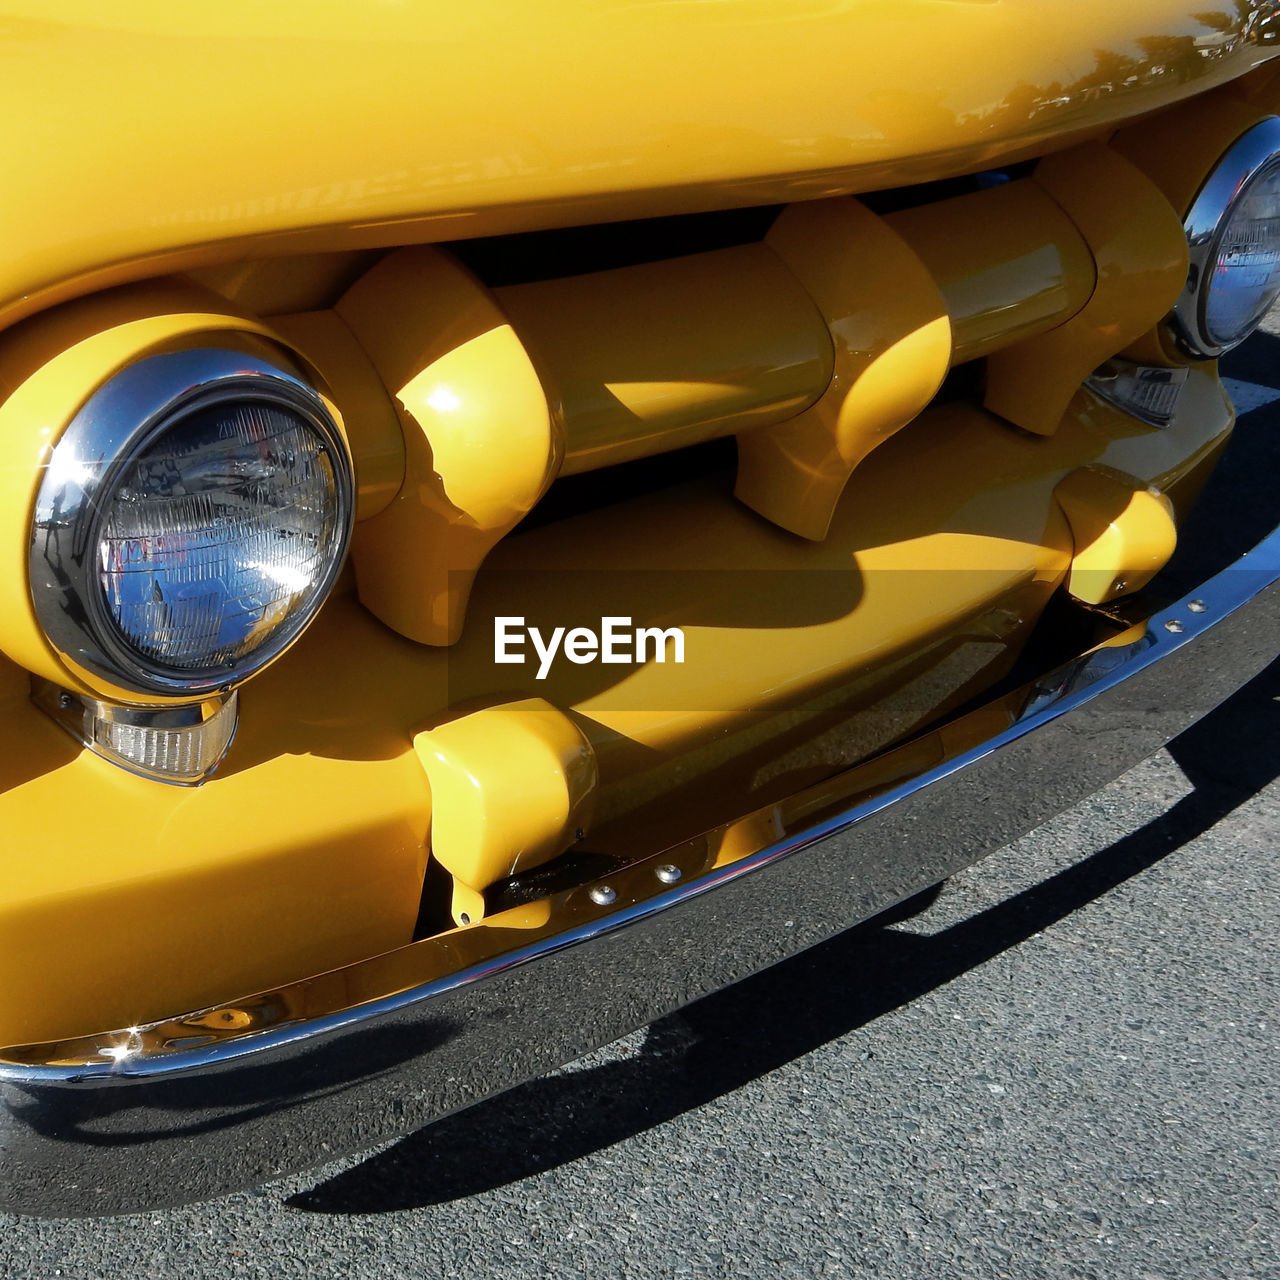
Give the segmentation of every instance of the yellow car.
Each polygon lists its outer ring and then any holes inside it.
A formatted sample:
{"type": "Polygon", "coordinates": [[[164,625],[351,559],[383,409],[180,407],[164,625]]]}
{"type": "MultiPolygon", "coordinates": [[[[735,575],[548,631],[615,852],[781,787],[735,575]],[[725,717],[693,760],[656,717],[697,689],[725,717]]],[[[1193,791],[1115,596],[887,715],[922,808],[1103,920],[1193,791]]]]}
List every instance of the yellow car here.
{"type": "Polygon", "coordinates": [[[1188,590],[1177,583],[1178,528],[1227,443],[1235,416],[1216,369],[1280,294],[1280,2],[1267,0],[802,0],[300,3],[0,0],[0,440],[0,833],[0,1211],[107,1213],[189,1200],[260,1182],[421,1125],[552,1067],[891,906],[1025,832],[1160,746],[1270,662],[1280,621],[1280,534],[1188,590]]]}

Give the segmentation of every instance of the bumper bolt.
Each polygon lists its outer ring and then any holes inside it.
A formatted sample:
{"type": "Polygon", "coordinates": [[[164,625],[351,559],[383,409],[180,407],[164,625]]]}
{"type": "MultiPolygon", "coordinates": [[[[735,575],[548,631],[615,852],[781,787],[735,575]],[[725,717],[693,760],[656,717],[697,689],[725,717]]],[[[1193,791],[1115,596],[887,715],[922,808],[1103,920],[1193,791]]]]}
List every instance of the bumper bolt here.
{"type": "Polygon", "coordinates": [[[1176,634],[1180,634],[1185,630],[1184,625],[1180,620],[1174,619],[1165,621],[1164,625],[1165,629],[1171,633],[1176,634]]]}
{"type": "Polygon", "coordinates": [[[1198,599],[1189,602],[1187,607],[1192,612],[1198,614],[1206,612],[1208,608],[1204,601],[1198,599]]]}
{"type": "Polygon", "coordinates": [[[682,877],[682,872],[678,867],[669,864],[665,864],[655,868],[655,875],[663,884],[672,885],[678,882],[682,877]]]}
{"type": "Polygon", "coordinates": [[[617,896],[615,890],[606,885],[600,885],[592,888],[589,892],[590,899],[599,906],[608,906],[615,902],[617,896]]]}

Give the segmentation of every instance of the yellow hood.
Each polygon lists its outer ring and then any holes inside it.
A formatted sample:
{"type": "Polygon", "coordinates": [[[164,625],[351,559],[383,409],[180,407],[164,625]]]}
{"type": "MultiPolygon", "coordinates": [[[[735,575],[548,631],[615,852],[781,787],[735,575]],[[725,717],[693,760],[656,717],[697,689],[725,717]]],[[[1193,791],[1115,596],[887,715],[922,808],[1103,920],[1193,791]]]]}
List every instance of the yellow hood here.
{"type": "Polygon", "coordinates": [[[134,276],[279,251],[438,239],[883,187],[963,171],[1064,143],[1245,72],[1271,51],[1248,38],[1267,0],[1222,0],[1220,14],[1205,0],[539,0],[367,0],[226,0],[198,6],[163,0],[0,0],[0,101],[6,126],[0,164],[0,324],[61,297],[134,276]]]}

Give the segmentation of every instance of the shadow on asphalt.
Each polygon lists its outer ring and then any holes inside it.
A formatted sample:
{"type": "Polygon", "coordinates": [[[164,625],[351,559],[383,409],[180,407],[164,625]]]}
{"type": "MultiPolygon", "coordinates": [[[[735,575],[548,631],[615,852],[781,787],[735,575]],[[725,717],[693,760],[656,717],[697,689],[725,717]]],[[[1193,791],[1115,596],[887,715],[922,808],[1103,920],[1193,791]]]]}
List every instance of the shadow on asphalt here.
{"type": "Polygon", "coordinates": [[[406,1210],[463,1199],[591,1154],[699,1107],[940,987],[1048,927],[1143,872],[1203,833],[1280,775],[1280,661],[1168,747],[1195,789],[1161,816],[1069,868],[959,923],[927,936],[897,932],[892,925],[931,906],[934,891],[653,1024],[636,1055],[581,1071],[535,1080],[412,1134],[384,1152],[288,1201],[291,1207],[317,1213],[368,1214],[406,1210]]]}

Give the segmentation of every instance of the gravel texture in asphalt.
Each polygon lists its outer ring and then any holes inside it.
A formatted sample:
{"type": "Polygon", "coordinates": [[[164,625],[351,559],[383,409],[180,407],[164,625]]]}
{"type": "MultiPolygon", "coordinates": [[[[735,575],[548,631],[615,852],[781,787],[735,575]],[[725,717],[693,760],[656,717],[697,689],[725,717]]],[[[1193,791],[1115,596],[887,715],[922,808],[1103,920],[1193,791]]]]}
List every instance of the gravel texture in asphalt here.
{"type": "MultiPolygon", "coordinates": [[[[662,1277],[916,1276],[1168,1280],[1280,1278],[1277,1196],[1280,1071],[1280,897],[1274,876],[1280,800],[1280,664],[1162,752],[1080,806],[894,915],[868,924],[547,1076],[369,1155],[256,1191],[174,1211],[86,1222],[0,1218],[0,1274],[9,1277],[333,1276],[662,1277]]],[[[1241,524],[1257,523],[1280,473],[1280,315],[1227,367],[1246,415],[1220,484],[1241,524]]]]}

